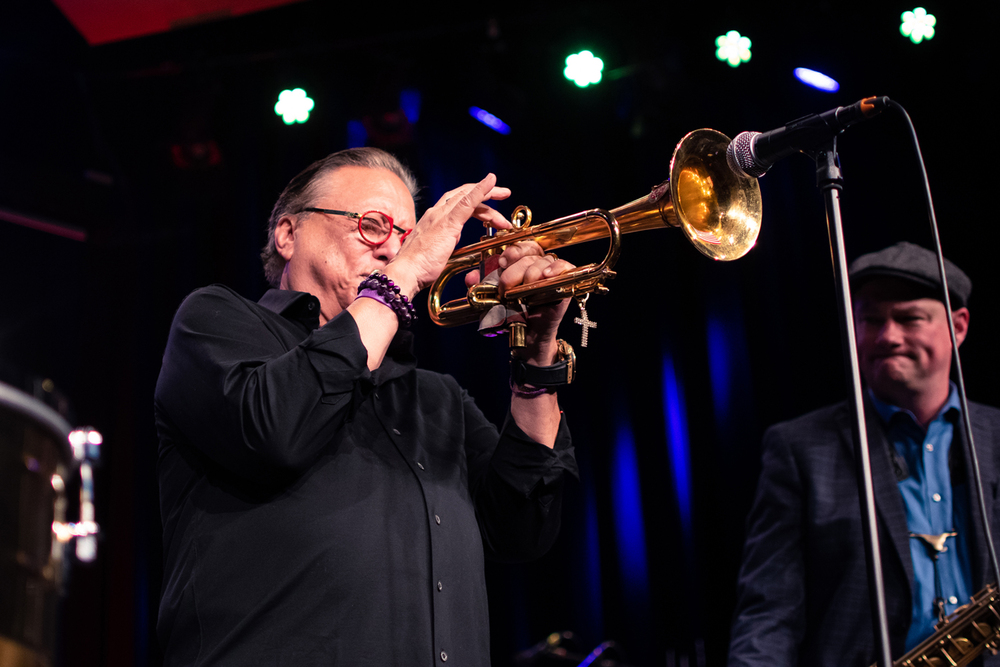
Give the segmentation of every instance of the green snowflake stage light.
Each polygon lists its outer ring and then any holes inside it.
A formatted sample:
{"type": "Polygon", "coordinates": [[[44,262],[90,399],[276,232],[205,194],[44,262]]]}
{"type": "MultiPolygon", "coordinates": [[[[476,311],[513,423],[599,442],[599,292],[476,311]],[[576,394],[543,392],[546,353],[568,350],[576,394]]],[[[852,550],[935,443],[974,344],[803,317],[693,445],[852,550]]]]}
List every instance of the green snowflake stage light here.
{"type": "Polygon", "coordinates": [[[584,50],[578,53],[570,55],[565,59],[566,65],[564,72],[564,76],[582,88],[592,84],[596,84],[601,81],[604,64],[600,58],[594,56],[590,50],[584,50]]]}
{"type": "Polygon", "coordinates": [[[717,59],[727,62],[731,67],[737,67],[743,62],[749,61],[751,57],[750,46],[751,48],[751,40],[747,37],[741,36],[739,32],[734,30],[730,30],[724,35],[717,36],[716,43],[717,48],[716,53],[717,59]]]}
{"type": "Polygon", "coordinates": [[[936,17],[928,13],[924,7],[917,7],[910,11],[902,12],[901,18],[902,22],[900,26],[900,31],[902,35],[908,37],[914,44],[918,44],[925,39],[929,40],[933,38],[935,31],[936,17]]]}
{"type": "Polygon", "coordinates": [[[308,119],[311,111],[314,107],[314,101],[308,97],[305,90],[301,88],[297,88],[292,90],[283,90],[279,95],[278,102],[274,105],[274,110],[277,115],[281,116],[285,124],[290,125],[294,123],[305,123],[308,119]]]}

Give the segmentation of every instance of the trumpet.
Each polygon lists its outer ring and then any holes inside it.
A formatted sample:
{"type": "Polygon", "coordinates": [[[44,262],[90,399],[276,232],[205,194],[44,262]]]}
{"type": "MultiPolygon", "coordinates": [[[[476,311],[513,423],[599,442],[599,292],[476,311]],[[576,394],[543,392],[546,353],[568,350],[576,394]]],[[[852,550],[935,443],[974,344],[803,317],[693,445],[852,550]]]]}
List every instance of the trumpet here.
{"type": "Polygon", "coordinates": [[[591,209],[536,225],[531,225],[531,210],[523,206],[517,207],[511,217],[514,229],[495,231],[478,242],[455,250],[443,271],[429,291],[428,308],[431,319],[438,325],[450,327],[477,321],[484,312],[498,305],[516,309],[555,302],[569,297],[584,298],[591,293],[605,293],[609,289],[603,284],[617,274],[612,270],[620,255],[622,234],[677,226],[698,250],[712,259],[728,261],[744,256],[755,243],[760,229],[761,199],[757,180],[737,173],[727,164],[726,151],[731,139],[712,129],[698,129],[684,136],[677,145],[671,158],[669,179],[653,188],[650,194],[611,210],[591,209]],[[501,298],[496,285],[480,283],[471,287],[465,298],[442,302],[443,287],[456,274],[485,265],[490,256],[499,255],[505,248],[518,242],[534,240],[545,252],[602,238],[609,238],[609,249],[603,261],[584,265],[557,276],[507,290],[501,298]]]}

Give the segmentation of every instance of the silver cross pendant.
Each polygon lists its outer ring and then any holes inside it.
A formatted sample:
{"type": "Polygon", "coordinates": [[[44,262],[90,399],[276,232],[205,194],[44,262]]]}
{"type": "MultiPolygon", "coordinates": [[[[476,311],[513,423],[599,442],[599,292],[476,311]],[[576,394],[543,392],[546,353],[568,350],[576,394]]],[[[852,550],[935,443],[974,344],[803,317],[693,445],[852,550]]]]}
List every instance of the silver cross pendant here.
{"type": "Polygon", "coordinates": [[[574,319],[574,323],[578,324],[582,326],[581,341],[581,347],[586,348],[588,345],[589,333],[590,329],[597,327],[597,323],[589,319],[586,309],[586,304],[590,295],[589,293],[581,297],[576,297],[577,304],[580,310],[581,316],[574,319]]]}

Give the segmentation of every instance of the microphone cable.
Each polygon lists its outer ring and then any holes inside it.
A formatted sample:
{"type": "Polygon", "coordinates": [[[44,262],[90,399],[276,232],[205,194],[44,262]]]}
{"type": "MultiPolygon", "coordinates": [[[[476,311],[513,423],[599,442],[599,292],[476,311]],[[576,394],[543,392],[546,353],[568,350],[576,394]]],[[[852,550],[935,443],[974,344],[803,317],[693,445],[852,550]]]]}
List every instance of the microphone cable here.
{"type": "Polygon", "coordinates": [[[958,344],[953,321],[951,305],[938,227],[926,168],[915,129],[910,117],[904,108],[894,100],[888,100],[889,105],[902,115],[908,127],[923,182],[925,201],[927,207],[939,272],[944,292],[944,301],[952,346],[952,358],[954,363],[962,415],[962,422],[968,453],[972,467],[977,499],[983,528],[993,571],[995,582],[1000,586],[1000,569],[987,513],[984,493],[977,453],[974,445],[972,429],[958,344]]]}

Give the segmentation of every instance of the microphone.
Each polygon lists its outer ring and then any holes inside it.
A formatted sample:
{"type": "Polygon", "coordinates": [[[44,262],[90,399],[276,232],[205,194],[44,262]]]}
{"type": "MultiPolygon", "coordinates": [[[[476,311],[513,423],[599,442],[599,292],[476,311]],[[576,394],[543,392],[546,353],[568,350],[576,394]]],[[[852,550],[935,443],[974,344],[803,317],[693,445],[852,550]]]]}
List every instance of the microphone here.
{"type": "Polygon", "coordinates": [[[867,97],[847,107],[840,107],[818,114],[812,114],[790,122],[785,126],[764,133],[754,132],[742,132],[733,139],[727,149],[727,161],[731,168],[739,175],[759,178],[765,174],[774,162],[794,153],[814,148],[831,139],[848,127],[877,115],[889,106],[889,97],[867,97]]]}

